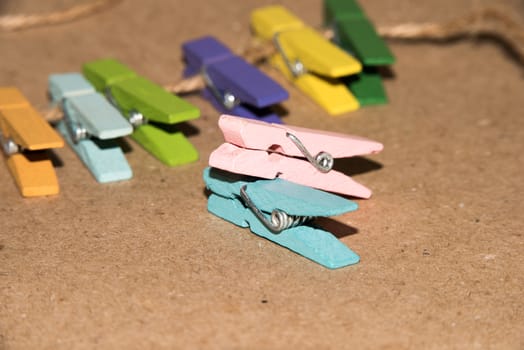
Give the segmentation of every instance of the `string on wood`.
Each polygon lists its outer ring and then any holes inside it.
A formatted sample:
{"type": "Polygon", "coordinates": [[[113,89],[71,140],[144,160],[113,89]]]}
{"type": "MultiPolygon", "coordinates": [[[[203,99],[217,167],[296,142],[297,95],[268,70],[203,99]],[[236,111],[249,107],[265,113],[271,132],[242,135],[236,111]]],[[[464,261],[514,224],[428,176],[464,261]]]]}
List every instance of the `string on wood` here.
{"type": "MultiPolygon", "coordinates": [[[[482,36],[490,36],[507,45],[511,50],[517,60],[524,65],[524,28],[522,24],[513,19],[508,10],[490,7],[485,7],[444,22],[408,23],[390,26],[378,26],[377,31],[383,38],[394,40],[429,41],[445,41],[463,38],[474,38],[482,36]]],[[[95,0],[89,3],[78,5],[65,10],[42,14],[24,15],[10,15],[0,16],[0,30],[7,31],[14,31],[26,29],[37,26],[58,24],[73,21],[80,18],[89,16],[106,9],[123,0],[95,0]]],[[[240,54],[249,62],[256,65],[264,63],[276,50],[271,41],[263,42],[255,38],[240,54]]],[[[183,94],[202,90],[205,86],[205,80],[199,75],[163,87],[168,91],[177,94],[183,94]]],[[[55,120],[61,118],[61,110],[56,107],[44,112],[46,119],[55,120]]],[[[332,30],[325,30],[321,33],[330,40],[334,34],[332,30]]]]}
{"type": "MultiPolygon", "coordinates": [[[[495,7],[485,7],[470,12],[450,20],[442,22],[407,23],[389,26],[379,26],[377,29],[378,34],[385,39],[395,40],[416,41],[446,41],[463,38],[465,39],[489,36],[494,38],[507,45],[513,52],[521,64],[524,64],[524,25],[515,20],[509,13],[509,10],[495,7]]],[[[249,55],[253,61],[259,61],[277,51],[273,48],[265,47],[259,43],[254,43],[250,49],[249,55]]],[[[330,40],[334,37],[334,32],[331,28],[321,32],[325,37],[330,40]]],[[[272,46],[270,42],[268,46],[272,46]]]]}
{"type": "Polygon", "coordinates": [[[8,15],[0,16],[0,29],[7,31],[16,31],[38,26],[59,24],[76,20],[80,18],[92,15],[120,2],[122,0],[94,0],[94,1],[87,3],[74,6],[64,10],[41,14],[30,14],[8,15]]]}
{"type": "Polygon", "coordinates": [[[440,23],[409,23],[397,25],[389,27],[379,27],[378,32],[381,36],[387,39],[414,40],[425,40],[444,41],[463,38],[473,38],[485,36],[489,36],[494,38],[507,45],[514,53],[520,64],[524,64],[524,26],[513,18],[510,14],[509,10],[500,8],[486,7],[480,9],[448,21],[440,23]]]}

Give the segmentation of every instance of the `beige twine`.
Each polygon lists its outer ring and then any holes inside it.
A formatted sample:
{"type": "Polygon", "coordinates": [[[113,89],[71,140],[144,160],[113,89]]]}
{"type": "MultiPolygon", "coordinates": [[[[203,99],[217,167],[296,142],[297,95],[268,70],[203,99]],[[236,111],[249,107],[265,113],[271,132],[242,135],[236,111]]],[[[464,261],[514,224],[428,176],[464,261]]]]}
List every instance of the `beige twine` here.
{"type": "MultiPolygon", "coordinates": [[[[386,39],[405,40],[423,40],[444,41],[461,38],[473,38],[483,36],[491,36],[507,44],[519,60],[521,64],[524,64],[524,26],[516,21],[508,14],[508,10],[504,10],[490,7],[486,7],[469,13],[448,21],[437,23],[408,23],[390,26],[381,26],[376,29],[379,35],[386,39]]],[[[245,50],[244,55],[248,61],[257,63],[263,61],[277,51],[271,42],[260,43],[255,41],[245,50]]],[[[326,30],[321,33],[328,39],[332,39],[334,34],[332,30],[326,30]]]]}
{"type": "MultiPolygon", "coordinates": [[[[487,36],[495,38],[501,42],[506,44],[520,64],[524,64],[524,27],[509,15],[509,11],[496,8],[486,7],[445,22],[437,23],[407,23],[398,25],[377,27],[378,34],[386,39],[407,40],[421,40],[444,41],[461,38],[473,38],[483,36],[487,36]]],[[[78,5],[66,10],[37,15],[12,15],[0,16],[0,30],[9,31],[16,31],[38,26],[64,23],[89,16],[123,0],[96,0],[88,4],[78,5]]],[[[271,42],[264,42],[254,39],[241,54],[249,62],[255,64],[261,64],[276,51],[271,42]]],[[[198,75],[181,81],[177,83],[164,86],[167,91],[177,94],[181,94],[199,91],[205,87],[205,83],[202,77],[198,75]]],[[[47,120],[56,120],[62,117],[62,111],[56,107],[44,113],[47,120]]],[[[333,38],[333,31],[327,30],[322,33],[327,38],[333,38]]]]}
{"type": "Polygon", "coordinates": [[[26,15],[10,15],[0,16],[0,29],[6,31],[17,31],[27,29],[33,27],[47,25],[59,24],[76,20],[80,18],[89,16],[105,9],[120,2],[122,0],[95,0],[86,4],[77,5],[65,10],[42,14],[26,15]]]}

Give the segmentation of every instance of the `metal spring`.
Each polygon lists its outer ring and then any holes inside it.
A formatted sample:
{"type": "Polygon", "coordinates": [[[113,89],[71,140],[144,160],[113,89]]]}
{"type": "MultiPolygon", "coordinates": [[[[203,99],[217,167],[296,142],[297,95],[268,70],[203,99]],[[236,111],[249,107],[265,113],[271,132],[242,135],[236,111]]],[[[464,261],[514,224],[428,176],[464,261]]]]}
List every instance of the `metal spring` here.
{"type": "Polygon", "coordinates": [[[283,49],[279,37],[281,33],[278,32],[273,35],[273,42],[275,47],[280,54],[286,66],[294,77],[296,78],[308,72],[303,63],[297,58],[292,62],[287,55],[283,49]]]}
{"type": "Polygon", "coordinates": [[[202,66],[201,73],[203,78],[206,84],[209,88],[211,92],[218,102],[219,101],[227,110],[231,110],[235,107],[241,103],[236,96],[232,93],[227,91],[221,92],[218,88],[207,72],[207,66],[202,66]]]}
{"type": "Polygon", "coordinates": [[[315,156],[311,155],[311,154],[300,140],[300,139],[293,134],[287,132],[286,135],[296,146],[311,164],[320,171],[324,173],[329,172],[332,168],[334,164],[334,159],[332,155],[326,152],[320,152],[315,156]]]}
{"type": "MultiPolygon", "coordinates": [[[[130,110],[128,113],[127,117],[128,121],[135,129],[139,126],[146,124],[147,124],[147,120],[143,114],[136,110],[130,110]]],[[[121,109],[116,100],[113,96],[110,88],[106,86],[105,91],[105,95],[107,99],[116,109],[120,111],[121,114],[125,116],[126,113],[121,109]]]]}
{"type": "Polygon", "coordinates": [[[68,110],[66,107],[66,101],[67,100],[63,99],[60,104],[63,112],[63,119],[68,133],[72,141],[76,144],[80,141],[89,137],[87,130],[81,123],[77,121],[70,115],[68,110]]]}
{"type": "Polygon", "coordinates": [[[274,209],[271,214],[271,218],[269,221],[266,217],[255,205],[251,200],[247,194],[246,189],[247,185],[241,186],[240,193],[241,197],[246,205],[250,208],[255,215],[264,225],[267,228],[273,233],[277,234],[289,228],[301,225],[308,221],[312,220],[315,217],[309,216],[297,216],[289,215],[282,210],[274,209]]]}
{"type": "Polygon", "coordinates": [[[11,138],[5,137],[3,135],[1,129],[0,132],[0,144],[3,151],[6,156],[10,156],[17,153],[22,151],[21,147],[16,144],[11,138]]]}

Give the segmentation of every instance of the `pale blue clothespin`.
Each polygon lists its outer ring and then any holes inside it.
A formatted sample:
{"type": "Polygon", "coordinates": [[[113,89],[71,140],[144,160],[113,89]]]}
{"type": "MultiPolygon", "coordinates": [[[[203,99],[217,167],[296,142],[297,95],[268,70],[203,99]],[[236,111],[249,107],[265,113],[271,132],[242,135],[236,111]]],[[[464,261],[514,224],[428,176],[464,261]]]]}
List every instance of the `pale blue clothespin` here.
{"type": "Polygon", "coordinates": [[[215,215],[242,227],[249,227],[252,232],[276,243],[328,268],[334,269],[358,263],[360,257],[330,233],[314,226],[308,225],[308,221],[315,217],[325,217],[338,215],[356,210],[358,206],[356,203],[335,195],[281,179],[261,180],[227,172],[213,168],[205,168],[203,176],[207,187],[212,192],[208,200],[208,210],[215,215]]]}
{"type": "Polygon", "coordinates": [[[107,101],[105,97],[95,91],[94,87],[80,73],[66,73],[49,75],[49,91],[53,103],[60,103],[65,117],[58,123],[57,128],[85,165],[91,172],[98,182],[104,183],[129,179],[132,177],[132,171],[118,143],[114,139],[131,134],[133,130],[131,124],[124,119],[119,111],[107,101]]]}

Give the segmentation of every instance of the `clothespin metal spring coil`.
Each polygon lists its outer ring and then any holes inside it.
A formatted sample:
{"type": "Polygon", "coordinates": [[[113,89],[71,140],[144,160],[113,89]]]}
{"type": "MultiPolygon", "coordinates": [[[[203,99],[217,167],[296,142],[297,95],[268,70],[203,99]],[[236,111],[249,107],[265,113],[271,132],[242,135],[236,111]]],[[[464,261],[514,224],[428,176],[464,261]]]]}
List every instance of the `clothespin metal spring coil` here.
{"type": "Polygon", "coordinates": [[[21,151],[21,147],[14,142],[11,138],[7,138],[3,136],[1,129],[0,130],[0,142],[3,151],[6,156],[10,156],[17,153],[21,151]]]}
{"type": "Polygon", "coordinates": [[[245,185],[240,188],[240,195],[245,204],[266,227],[273,233],[278,234],[284,230],[293,227],[298,226],[315,218],[311,216],[295,216],[289,215],[282,210],[274,209],[271,214],[271,218],[269,221],[266,217],[262,212],[253,202],[248,195],[246,191],[247,185],[245,185]]]}

